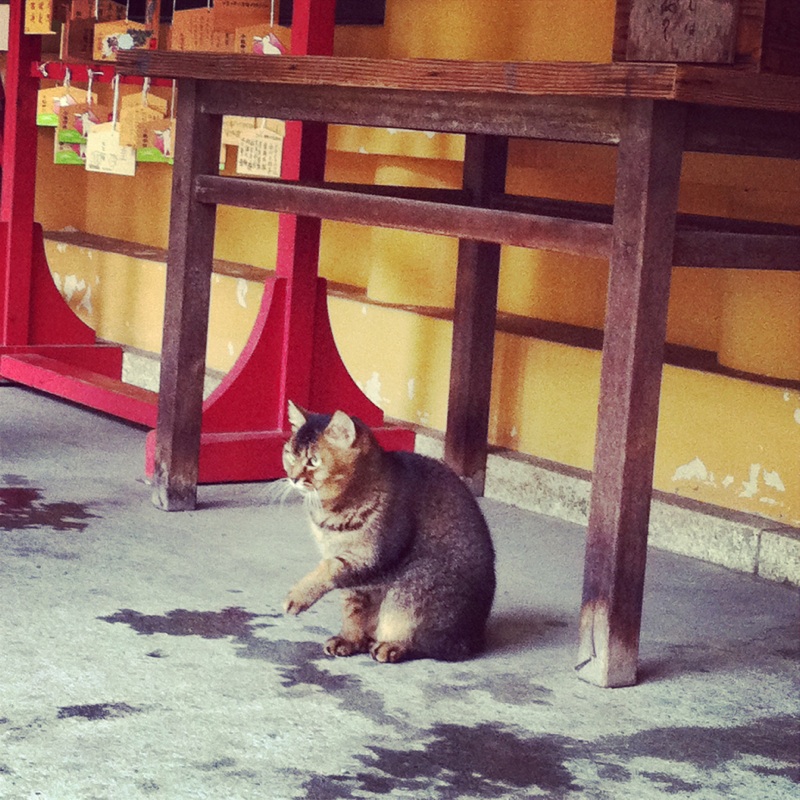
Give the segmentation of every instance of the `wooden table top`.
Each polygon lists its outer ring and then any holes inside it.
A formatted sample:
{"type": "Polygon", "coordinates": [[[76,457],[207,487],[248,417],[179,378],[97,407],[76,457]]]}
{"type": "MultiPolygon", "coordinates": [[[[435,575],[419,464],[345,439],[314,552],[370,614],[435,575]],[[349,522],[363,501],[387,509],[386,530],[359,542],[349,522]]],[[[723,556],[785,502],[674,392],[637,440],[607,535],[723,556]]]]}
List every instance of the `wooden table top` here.
{"type": "Polygon", "coordinates": [[[117,68],[120,73],[157,77],[307,86],[331,86],[389,90],[411,90],[422,93],[491,94],[601,98],[649,98],[708,105],[777,111],[800,112],[800,77],[763,74],[727,67],[711,67],[666,63],[506,62],[493,61],[485,62],[430,59],[376,59],[323,56],[279,56],[271,57],[189,52],[135,50],[118,54],[117,68]]]}

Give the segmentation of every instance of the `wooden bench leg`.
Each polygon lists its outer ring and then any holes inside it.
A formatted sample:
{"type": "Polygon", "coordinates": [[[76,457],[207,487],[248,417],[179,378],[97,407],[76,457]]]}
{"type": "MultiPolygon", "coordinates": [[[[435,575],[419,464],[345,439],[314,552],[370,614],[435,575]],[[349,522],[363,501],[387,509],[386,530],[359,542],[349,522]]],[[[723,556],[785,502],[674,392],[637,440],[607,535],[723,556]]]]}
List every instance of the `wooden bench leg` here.
{"type": "Polygon", "coordinates": [[[641,615],[660,388],[684,132],[685,109],[681,105],[646,100],[627,100],[619,147],[613,236],[601,377],[598,423],[586,550],[578,672],[581,678],[604,687],[627,686],[636,682],[641,615]]]}
{"type": "MultiPolygon", "coordinates": [[[[483,495],[485,478],[500,255],[500,245],[461,239],[459,243],[447,425],[445,441],[445,460],[467,483],[476,495],[483,495]]],[[[504,192],[508,146],[506,137],[468,135],[466,139],[463,185],[470,192],[476,204],[485,202],[489,196],[504,192]]]]}
{"type": "Polygon", "coordinates": [[[195,507],[199,452],[216,207],[196,202],[193,192],[195,178],[201,174],[217,174],[221,132],[221,117],[201,114],[198,98],[198,82],[183,79],[178,86],[176,146],[172,192],[164,326],[153,483],[153,504],[164,510],[187,510],[195,507]]]}

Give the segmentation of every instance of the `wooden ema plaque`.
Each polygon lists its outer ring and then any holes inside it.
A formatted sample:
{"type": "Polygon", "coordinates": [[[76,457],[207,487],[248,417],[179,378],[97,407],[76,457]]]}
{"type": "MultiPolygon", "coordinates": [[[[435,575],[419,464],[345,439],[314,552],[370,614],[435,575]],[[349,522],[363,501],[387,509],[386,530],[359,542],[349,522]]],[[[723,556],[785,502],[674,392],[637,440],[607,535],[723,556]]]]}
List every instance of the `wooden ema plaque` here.
{"type": "Polygon", "coordinates": [[[615,61],[667,62],[680,63],[728,64],[745,70],[800,76],[800,3],[795,0],[617,0],[613,57],[615,61]]]}

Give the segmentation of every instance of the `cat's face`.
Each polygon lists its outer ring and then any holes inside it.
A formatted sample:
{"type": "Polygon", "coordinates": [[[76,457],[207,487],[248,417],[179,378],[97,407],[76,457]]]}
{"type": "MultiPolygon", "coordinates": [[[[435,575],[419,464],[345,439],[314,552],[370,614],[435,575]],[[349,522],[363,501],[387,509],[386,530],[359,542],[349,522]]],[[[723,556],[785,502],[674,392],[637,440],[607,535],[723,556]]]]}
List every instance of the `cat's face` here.
{"type": "Polygon", "coordinates": [[[283,466],[287,476],[294,486],[304,495],[315,493],[323,501],[332,499],[339,495],[347,484],[353,473],[358,454],[355,447],[356,431],[353,421],[339,410],[333,416],[313,414],[304,411],[290,403],[289,417],[293,433],[283,448],[283,466]]]}

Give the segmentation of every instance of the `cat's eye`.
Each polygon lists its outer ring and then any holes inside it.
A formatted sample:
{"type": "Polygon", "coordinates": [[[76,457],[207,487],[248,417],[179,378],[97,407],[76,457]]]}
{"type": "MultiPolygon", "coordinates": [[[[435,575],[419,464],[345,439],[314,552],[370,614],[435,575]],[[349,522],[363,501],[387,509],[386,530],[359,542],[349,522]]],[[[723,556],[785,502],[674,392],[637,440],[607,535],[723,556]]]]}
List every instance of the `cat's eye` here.
{"type": "Polygon", "coordinates": [[[308,465],[312,468],[316,468],[321,465],[321,461],[320,457],[316,453],[308,458],[308,465]]]}

